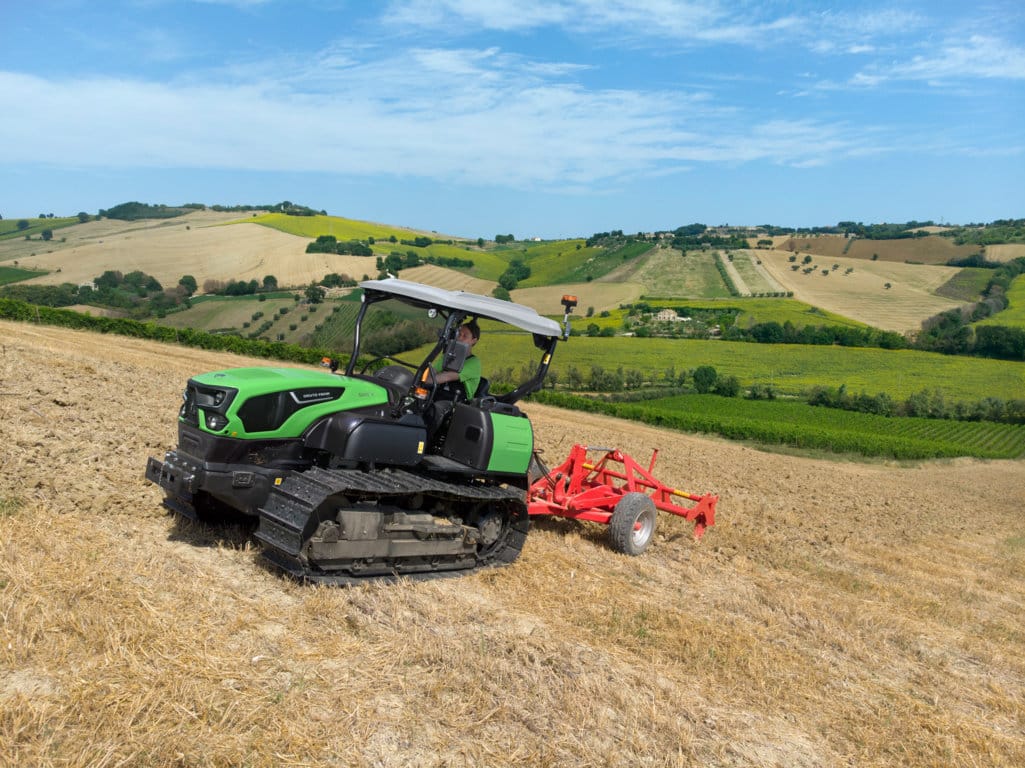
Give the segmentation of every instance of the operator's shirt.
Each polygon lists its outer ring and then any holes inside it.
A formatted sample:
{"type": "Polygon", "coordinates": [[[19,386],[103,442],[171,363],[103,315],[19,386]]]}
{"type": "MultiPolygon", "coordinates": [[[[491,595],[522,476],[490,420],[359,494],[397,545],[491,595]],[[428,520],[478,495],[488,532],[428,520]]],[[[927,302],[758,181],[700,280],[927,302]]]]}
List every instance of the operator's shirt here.
{"type": "Polygon", "coordinates": [[[481,375],[481,366],[480,359],[472,355],[465,360],[462,368],[459,374],[459,381],[463,386],[465,390],[467,400],[472,399],[475,394],[480,383],[481,375]]]}

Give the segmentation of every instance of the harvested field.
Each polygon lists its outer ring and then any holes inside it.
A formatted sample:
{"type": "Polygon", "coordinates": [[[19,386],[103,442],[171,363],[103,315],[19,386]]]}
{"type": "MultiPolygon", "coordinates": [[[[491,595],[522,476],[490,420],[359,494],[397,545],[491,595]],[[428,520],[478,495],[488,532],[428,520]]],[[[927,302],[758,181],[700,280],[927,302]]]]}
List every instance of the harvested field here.
{"type": "Polygon", "coordinates": [[[761,255],[763,265],[773,277],[799,300],[882,329],[901,332],[920,329],[922,320],[960,304],[955,300],[938,296],[934,292],[959,272],[958,268],[895,263],[890,261],[872,261],[840,257],[816,258],[808,265],[801,264],[802,258],[794,263],[800,267],[795,272],[788,260],[792,254],[781,251],[763,251],[761,255]],[[802,270],[808,267],[815,267],[807,274],[802,270]]]}
{"type": "Polygon", "coordinates": [[[401,271],[401,278],[431,285],[450,290],[459,290],[486,295],[490,295],[497,284],[493,281],[485,280],[473,277],[457,270],[430,265],[426,265],[401,271]]]}
{"type": "Polygon", "coordinates": [[[1025,535],[1021,514],[1024,463],[960,461],[908,466],[855,464],[766,454],[744,446],[528,404],[540,445],[554,462],[575,442],[619,445],[644,461],[659,446],[658,476],[677,487],[721,493],[718,523],[696,544],[681,520],[663,518],[652,550],[636,559],[605,548],[599,527],[555,521],[535,525],[520,561],[507,568],[455,579],[338,590],[300,586],[264,568],[246,536],[177,522],[159,508],[160,492],[142,480],[145,458],[173,445],[181,385],[196,371],[266,361],[4,321],[0,325],[0,422],[3,426],[0,525],[0,765],[501,766],[1017,766],[1025,764],[1025,638],[1025,535]]]}
{"type": "Polygon", "coordinates": [[[576,295],[579,300],[579,307],[573,311],[581,318],[588,307],[593,307],[596,312],[615,309],[624,304],[636,301],[642,294],[643,288],[640,284],[632,282],[610,283],[597,280],[590,282],[565,284],[532,288],[518,289],[511,293],[512,300],[533,308],[540,313],[550,315],[562,315],[561,296],[566,295],[576,295]]]}
{"type": "Polygon", "coordinates": [[[29,280],[27,284],[89,283],[105,271],[114,268],[125,273],[137,270],[153,276],[165,287],[173,287],[183,275],[191,274],[197,278],[201,289],[206,279],[226,281],[232,279],[262,283],[265,276],[274,275],[281,287],[300,287],[321,279],[328,273],[348,274],[358,280],[366,273],[376,273],[373,259],[332,254],[308,254],[304,252],[309,240],[256,224],[245,223],[214,227],[207,218],[192,219],[202,214],[191,214],[147,227],[135,226],[121,222],[122,228],[68,248],[21,258],[18,265],[26,268],[50,270],[50,274],[29,280]]]}
{"type": "Polygon", "coordinates": [[[839,235],[821,235],[810,237],[793,237],[774,247],[789,253],[806,253],[826,258],[847,257],[853,259],[879,260],[903,263],[945,265],[952,259],[966,258],[979,252],[979,247],[974,245],[955,245],[952,239],[933,235],[919,238],[908,238],[887,240],[849,239],[839,235]]]}
{"type": "Polygon", "coordinates": [[[1016,258],[1025,257],[1025,243],[1010,243],[1008,244],[987,245],[985,249],[985,256],[988,261],[999,262],[1005,262],[1010,261],[1016,258]]]}
{"type": "Polygon", "coordinates": [[[239,219],[239,213],[218,212],[206,210],[168,219],[148,219],[133,221],[125,221],[114,219],[100,219],[55,230],[55,239],[48,242],[38,240],[10,239],[0,241],[0,263],[23,259],[33,254],[58,253],[82,246],[94,245],[128,235],[143,238],[149,234],[169,228],[202,227],[225,223],[239,219]]]}

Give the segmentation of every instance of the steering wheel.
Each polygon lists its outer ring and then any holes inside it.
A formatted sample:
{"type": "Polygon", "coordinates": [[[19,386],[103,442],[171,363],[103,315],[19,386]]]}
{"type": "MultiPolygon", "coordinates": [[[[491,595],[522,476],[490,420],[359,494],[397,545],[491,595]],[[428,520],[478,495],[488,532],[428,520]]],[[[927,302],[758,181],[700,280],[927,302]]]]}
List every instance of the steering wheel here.
{"type": "MultiPolygon", "coordinates": [[[[401,382],[394,379],[389,379],[406,390],[408,401],[419,403],[416,407],[420,413],[425,413],[434,400],[438,387],[435,371],[430,366],[426,369],[427,375],[422,381],[417,382],[414,377],[419,366],[389,355],[385,355],[373,359],[366,363],[359,371],[359,375],[366,375],[367,371],[383,361],[390,361],[408,372],[408,381],[403,377],[401,382]],[[422,389],[427,391],[426,396],[411,397],[414,389],[422,389]]],[[[374,374],[387,370],[391,366],[382,366],[374,374]]]]}

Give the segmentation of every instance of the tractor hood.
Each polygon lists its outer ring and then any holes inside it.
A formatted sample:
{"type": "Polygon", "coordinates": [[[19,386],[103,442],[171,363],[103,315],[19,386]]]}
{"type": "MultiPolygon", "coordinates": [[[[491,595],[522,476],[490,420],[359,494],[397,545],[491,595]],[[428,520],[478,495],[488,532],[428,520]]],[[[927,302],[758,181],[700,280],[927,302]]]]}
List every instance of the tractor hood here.
{"type": "Polygon", "coordinates": [[[380,405],[389,402],[386,387],[368,381],[316,370],[270,367],[249,367],[210,372],[195,376],[188,381],[179,419],[212,434],[241,438],[254,437],[286,438],[300,436],[317,418],[336,412],[380,405]]]}

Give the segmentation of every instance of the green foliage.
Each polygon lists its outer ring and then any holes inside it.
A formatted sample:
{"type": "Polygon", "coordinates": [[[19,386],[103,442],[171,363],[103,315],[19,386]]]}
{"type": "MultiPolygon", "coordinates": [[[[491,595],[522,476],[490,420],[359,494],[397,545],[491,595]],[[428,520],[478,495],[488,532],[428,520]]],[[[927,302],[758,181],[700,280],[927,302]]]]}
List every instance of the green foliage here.
{"type": "Polygon", "coordinates": [[[306,248],[306,253],[333,253],[369,257],[375,255],[370,245],[357,240],[350,240],[339,242],[334,235],[319,235],[315,241],[308,244],[306,248]]]}
{"type": "Polygon", "coordinates": [[[1025,274],[1015,278],[1004,293],[1000,302],[1004,308],[997,313],[992,313],[990,317],[975,324],[977,334],[980,327],[988,325],[1001,325],[1020,328],[1025,328],[1025,274]]]}
{"type": "Polygon", "coordinates": [[[714,262],[722,281],[725,285],[732,296],[738,296],[739,292],[731,276],[726,268],[721,256],[719,252],[714,252],[714,262]]]}
{"type": "Polygon", "coordinates": [[[184,275],[179,281],[178,285],[181,286],[187,296],[191,296],[196,292],[198,285],[194,276],[190,275],[184,275]]]}
{"type": "Polygon", "coordinates": [[[717,434],[727,438],[765,443],[907,460],[963,456],[986,458],[1020,458],[1025,455],[1025,426],[1004,424],[959,422],[918,418],[891,418],[863,413],[810,407],[802,403],[773,400],[724,399],[713,395],[687,395],[635,403],[619,403],[573,395],[545,391],[534,396],[540,401],[562,407],[610,415],[683,431],[717,434]]]}
{"type": "Polygon", "coordinates": [[[180,206],[174,207],[163,205],[151,205],[133,201],[120,204],[109,209],[99,211],[99,215],[107,218],[128,221],[143,219],[161,219],[174,218],[197,210],[202,210],[206,206],[198,205],[180,206]]]}
{"type": "Polygon", "coordinates": [[[958,227],[939,234],[952,238],[957,245],[969,244],[986,245],[1008,243],[1018,243],[1025,242],[1025,219],[1015,219],[1011,220],[997,220],[987,225],[970,225],[958,227]]]}
{"type": "Polygon", "coordinates": [[[48,307],[60,307],[69,306],[79,303],[81,294],[79,287],[70,283],[64,283],[59,285],[22,285],[16,284],[4,285],[0,290],[0,297],[48,307]]]}
{"type": "MultiPolygon", "coordinates": [[[[757,383],[771,386],[782,396],[799,396],[817,385],[835,386],[836,382],[846,382],[850,389],[886,393],[900,399],[923,389],[938,387],[948,399],[974,401],[990,396],[1010,399],[1022,396],[1022,363],[976,357],[949,356],[919,351],[830,346],[765,345],[715,340],[616,337],[596,338],[577,336],[557,349],[552,365],[564,376],[570,366],[587,372],[592,365],[617,365],[642,371],[648,381],[657,380],[670,363],[679,371],[705,364],[738,377],[745,388],[757,383]]],[[[485,363],[507,357],[526,358],[530,353],[530,340],[514,335],[497,338],[486,333],[474,349],[485,363]]]]}
{"type": "Polygon", "coordinates": [[[701,365],[694,370],[693,379],[696,391],[701,394],[709,392],[715,386],[717,378],[717,372],[714,367],[707,365],[701,365]]]}
{"type": "Polygon", "coordinates": [[[326,293],[325,289],[321,286],[315,283],[310,283],[303,292],[308,302],[314,304],[318,304],[324,301],[326,293]]]}
{"type": "Polygon", "coordinates": [[[439,266],[458,269],[467,269],[475,267],[475,263],[472,259],[455,256],[437,256],[429,254],[422,259],[427,263],[439,266]]]}
{"type": "Polygon", "coordinates": [[[328,288],[341,287],[349,287],[354,286],[358,283],[346,274],[329,273],[320,281],[320,285],[328,288]]]}
{"type": "Polygon", "coordinates": [[[704,224],[694,224],[686,226],[680,227],[673,231],[672,247],[680,251],[699,250],[708,248],[731,249],[745,249],[749,248],[747,238],[739,232],[729,232],[725,234],[711,233],[704,224]]]}

